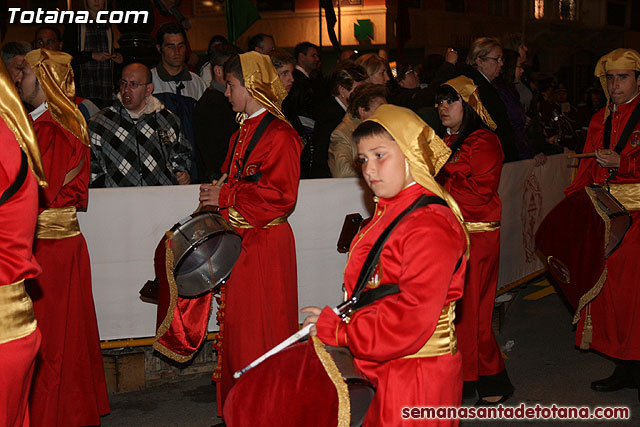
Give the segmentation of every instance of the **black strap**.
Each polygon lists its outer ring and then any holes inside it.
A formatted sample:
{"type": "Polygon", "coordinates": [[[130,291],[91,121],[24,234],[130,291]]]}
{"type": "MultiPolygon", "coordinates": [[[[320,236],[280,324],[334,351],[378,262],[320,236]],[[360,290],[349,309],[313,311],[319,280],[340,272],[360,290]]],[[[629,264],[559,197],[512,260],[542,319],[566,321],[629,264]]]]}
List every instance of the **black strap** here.
{"type": "Polygon", "coordinates": [[[446,202],[441,198],[437,196],[427,196],[423,194],[419,197],[408,207],[399,214],[380,235],[369,252],[361,270],[353,292],[352,297],[359,299],[363,290],[373,274],[375,268],[383,248],[384,244],[392,232],[400,222],[404,218],[410,213],[416,209],[431,204],[436,204],[448,206],[446,202]]]}
{"type": "MultiPolygon", "coordinates": [[[[236,179],[241,180],[243,169],[246,165],[251,153],[264,133],[269,124],[276,118],[276,117],[269,112],[262,118],[255,131],[249,143],[241,163],[238,159],[237,170],[238,168],[236,179]]],[[[234,144],[229,165],[229,169],[226,173],[230,174],[231,169],[235,152],[242,128],[240,128],[234,144]]]]}
{"type": "Polygon", "coordinates": [[[27,176],[28,166],[28,161],[25,152],[21,150],[21,164],[20,169],[18,175],[13,183],[5,190],[0,198],[0,205],[4,204],[7,201],[14,195],[15,195],[22,186],[25,181],[27,176]]]}
{"type": "MultiPolygon", "coordinates": [[[[634,109],[620,137],[614,150],[616,153],[620,154],[624,148],[632,132],[640,120],[640,103],[638,103],[634,109]]],[[[610,148],[610,144],[612,124],[612,114],[610,114],[606,120],[603,138],[603,146],[606,150],[610,148]]]]}

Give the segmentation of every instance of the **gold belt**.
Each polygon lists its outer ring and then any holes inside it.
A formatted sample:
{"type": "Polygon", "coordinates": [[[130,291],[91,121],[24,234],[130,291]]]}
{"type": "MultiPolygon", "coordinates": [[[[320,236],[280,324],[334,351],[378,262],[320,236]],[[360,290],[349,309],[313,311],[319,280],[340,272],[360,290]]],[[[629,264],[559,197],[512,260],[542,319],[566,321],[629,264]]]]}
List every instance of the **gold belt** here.
{"type": "MultiPolygon", "coordinates": [[[[257,228],[252,225],[233,207],[229,207],[229,223],[235,228],[245,228],[243,229],[257,228]]],[[[286,222],[288,217],[290,213],[270,221],[268,224],[260,228],[268,228],[272,226],[282,224],[286,222]]]]}
{"type": "Polygon", "coordinates": [[[9,285],[0,286],[0,344],[24,337],[35,331],[37,326],[37,322],[34,315],[32,302],[25,289],[24,279],[9,285]]]}
{"type": "Polygon", "coordinates": [[[443,307],[436,327],[432,335],[422,348],[414,354],[402,357],[406,358],[434,357],[447,354],[455,355],[457,351],[457,340],[454,323],[455,317],[455,301],[452,301],[443,307]]]}
{"type": "Polygon", "coordinates": [[[468,233],[473,233],[493,231],[500,229],[500,221],[488,222],[469,222],[465,221],[464,223],[467,229],[468,233]]]}
{"type": "Polygon", "coordinates": [[[36,231],[36,238],[41,239],[61,239],[75,236],[80,234],[80,229],[76,214],[76,206],[61,208],[53,208],[45,210],[38,215],[36,231]]]}
{"type": "Polygon", "coordinates": [[[610,184],[610,193],[629,211],[636,211],[640,210],[640,183],[635,183],[633,184],[610,184]]]}

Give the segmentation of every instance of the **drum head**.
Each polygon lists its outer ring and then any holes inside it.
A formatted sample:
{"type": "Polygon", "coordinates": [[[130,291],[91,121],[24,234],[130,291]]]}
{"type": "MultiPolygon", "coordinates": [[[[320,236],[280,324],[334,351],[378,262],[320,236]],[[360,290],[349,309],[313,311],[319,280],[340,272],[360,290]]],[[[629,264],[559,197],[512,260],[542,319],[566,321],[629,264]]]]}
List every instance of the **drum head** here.
{"type": "Polygon", "coordinates": [[[177,225],[171,238],[172,247],[176,260],[174,270],[174,275],[180,297],[187,298],[196,297],[213,290],[227,278],[240,254],[241,248],[241,237],[226,222],[220,215],[206,213],[194,217],[177,225]]]}

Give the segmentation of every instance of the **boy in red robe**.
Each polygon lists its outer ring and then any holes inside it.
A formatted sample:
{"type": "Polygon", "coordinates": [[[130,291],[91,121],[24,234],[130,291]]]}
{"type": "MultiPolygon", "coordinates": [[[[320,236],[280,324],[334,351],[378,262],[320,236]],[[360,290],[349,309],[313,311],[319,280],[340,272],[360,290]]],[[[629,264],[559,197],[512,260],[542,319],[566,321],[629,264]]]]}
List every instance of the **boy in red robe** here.
{"type": "Polygon", "coordinates": [[[37,215],[38,189],[35,176],[40,185],[46,186],[37,141],[29,119],[5,67],[0,62],[0,83],[5,91],[0,101],[0,194],[0,326],[0,412],[0,426],[29,426],[28,400],[36,357],[41,338],[31,300],[25,289],[24,280],[37,276],[41,270],[32,253],[32,247],[37,215]]]}
{"type": "Polygon", "coordinates": [[[462,298],[466,265],[467,240],[459,208],[453,199],[433,178],[449,157],[450,151],[439,137],[414,113],[407,109],[391,105],[383,105],[353,132],[364,179],[377,197],[377,205],[371,220],[352,242],[344,278],[345,289],[350,298],[368,253],[380,235],[399,214],[423,195],[440,197],[445,205],[433,204],[414,210],[401,220],[384,245],[374,272],[366,286],[365,295],[382,285],[397,284],[400,292],[386,296],[356,311],[347,319],[341,319],[331,308],[307,307],[301,311],[312,313],[304,323],[317,322],[311,332],[326,344],[334,346],[348,346],[354,357],[355,364],[377,389],[364,422],[364,426],[457,425],[457,420],[410,419],[410,407],[454,407],[460,405],[462,394],[462,359],[458,351],[454,323],[456,301],[462,298]]]}
{"type": "MultiPolygon", "coordinates": [[[[603,278],[599,294],[581,311],[575,341],[583,349],[592,348],[616,360],[616,369],[610,377],[592,382],[590,388],[602,392],[615,391],[624,388],[640,388],[640,326],[637,315],[640,305],[640,290],[638,283],[640,276],[640,263],[634,262],[640,252],[640,122],[630,123],[633,111],[640,108],[640,54],[632,49],[617,49],[599,59],[594,73],[600,80],[609,104],[594,115],[590,123],[584,150],[585,154],[595,152],[595,157],[581,160],[577,176],[572,184],[565,190],[566,194],[582,191],[586,185],[608,183],[612,194],[631,213],[632,224],[619,247],[606,261],[606,274],[603,278]],[[628,124],[630,133],[626,141],[619,142],[628,124]],[[604,132],[610,126],[609,134],[604,132]]],[[[580,241],[576,240],[576,248],[582,247],[580,241]]],[[[575,238],[590,236],[586,233],[575,238]]]]}
{"type": "Polygon", "coordinates": [[[302,142],[281,111],[281,103],[287,94],[269,57],[255,52],[250,52],[229,59],[223,67],[227,88],[225,93],[235,111],[243,115],[242,126],[231,138],[229,150],[222,171],[228,175],[228,181],[220,186],[216,183],[201,185],[200,200],[204,205],[219,206],[221,215],[232,225],[242,238],[242,251],[226,285],[222,288],[219,315],[221,337],[218,352],[218,366],[214,375],[218,388],[218,412],[221,416],[225,398],[233,384],[232,373],[244,367],[297,330],[297,276],[294,237],[287,220],[296,203],[299,180],[302,142]],[[270,120],[259,139],[252,142],[253,135],[270,120]]]}
{"type": "Polygon", "coordinates": [[[40,49],[27,53],[15,79],[21,99],[33,108],[30,113],[42,156],[42,160],[49,185],[40,191],[34,255],[43,269],[40,277],[27,281],[27,289],[33,301],[34,310],[42,336],[42,344],[38,355],[30,399],[30,414],[32,426],[100,425],[100,416],[110,412],[91,285],[90,264],[86,243],[78,225],[76,210],[87,208],[90,154],[86,122],[73,100],[75,90],[69,54],[40,49]]]}

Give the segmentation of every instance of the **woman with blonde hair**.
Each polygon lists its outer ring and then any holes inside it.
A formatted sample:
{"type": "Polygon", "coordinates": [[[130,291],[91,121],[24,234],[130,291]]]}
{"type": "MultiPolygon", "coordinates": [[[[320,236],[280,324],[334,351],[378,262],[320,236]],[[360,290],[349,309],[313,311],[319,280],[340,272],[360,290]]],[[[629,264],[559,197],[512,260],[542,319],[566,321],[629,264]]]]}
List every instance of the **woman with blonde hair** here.
{"type": "Polygon", "coordinates": [[[495,78],[499,76],[504,63],[502,47],[500,40],[494,37],[482,37],[475,40],[472,44],[466,61],[468,66],[464,70],[463,74],[471,79],[478,88],[479,96],[484,106],[493,119],[496,126],[495,132],[498,136],[503,150],[505,162],[519,160],[514,131],[510,123],[506,107],[492,83],[495,78]]]}
{"type": "Polygon", "coordinates": [[[390,79],[388,72],[386,61],[378,55],[373,53],[366,54],[358,58],[355,62],[364,68],[369,76],[367,82],[375,84],[380,84],[385,85],[390,79]]]}

